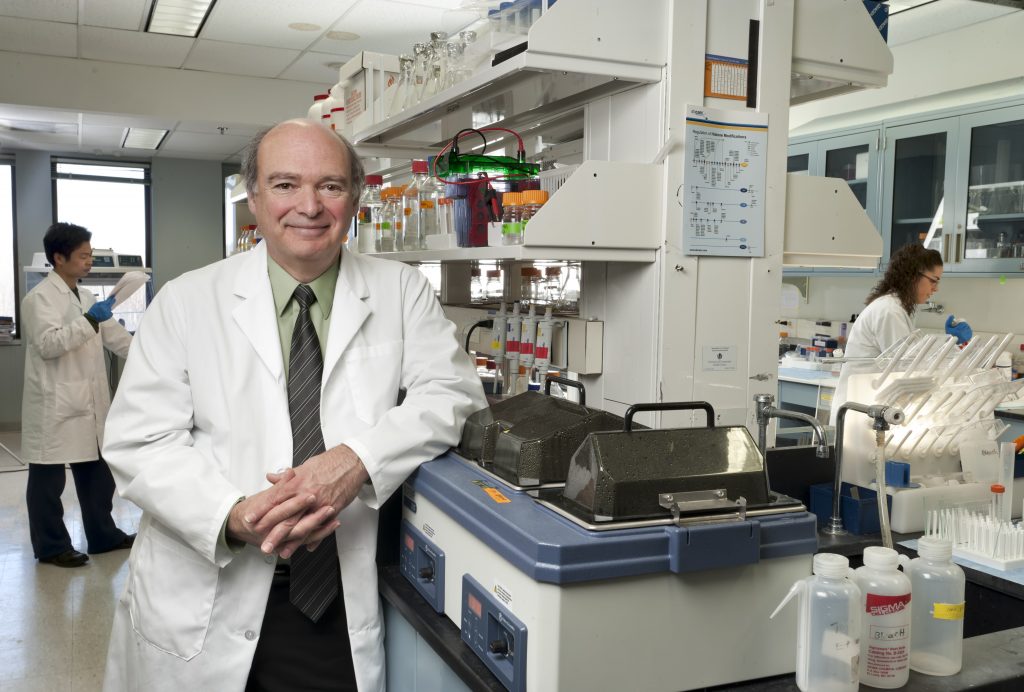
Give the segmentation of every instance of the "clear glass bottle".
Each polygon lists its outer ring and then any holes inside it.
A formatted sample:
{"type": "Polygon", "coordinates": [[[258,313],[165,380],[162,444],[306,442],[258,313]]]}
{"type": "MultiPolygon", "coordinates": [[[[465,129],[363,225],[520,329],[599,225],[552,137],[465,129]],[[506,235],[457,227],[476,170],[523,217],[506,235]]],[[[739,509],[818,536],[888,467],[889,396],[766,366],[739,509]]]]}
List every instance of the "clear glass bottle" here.
{"type": "Polygon", "coordinates": [[[479,267],[472,267],[471,272],[470,289],[471,303],[480,303],[485,302],[485,292],[482,280],[481,279],[481,271],[479,267]]]}
{"type": "Polygon", "coordinates": [[[503,296],[503,289],[501,277],[501,271],[497,269],[486,270],[486,283],[484,289],[484,295],[487,300],[500,300],[503,296]]]}
{"type": "Polygon", "coordinates": [[[566,266],[565,275],[561,291],[562,301],[560,306],[562,310],[569,312],[578,312],[582,286],[581,266],[576,262],[569,262],[566,266]]]}
{"type": "Polygon", "coordinates": [[[402,203],[405,215],[404,220],[402,243],[402,248],[407,251],[425,249],[425,241],[420,222],[421,200],[421,191],[427,179],[427,163],[424,159],[411,161],[412,179],[403,192],[402,203]]]}
{"type": "Polygon", "coordinates": [[[405,54],[399,56],[399,79],[395,87],[387,112],[390,118],[415,104],[415,93],[413,72],[415,61],[413,57],[405,54]]]}
{"type": "Polygon", "coordinates": [[[562,301],[562,279],[560,266],[549,266],[544,269],[543,295],[546,303],[553,306],[559,306],[562,301]]]}
{"type": "Polygon", "coordinates": [[[517,245],[522,244],[522,230],[520,209],[521,199],[521,193],[515,192],[505,192],[502,197],[502,205],[503,209],[502,218],[502,245],[517,245]]]}
{"type": "Polygon", "coordinates": [[[356,252],[371,253],[379,250],[376,237],[376,224],[380,217],[382,204],[381,191],[383,180],[382,176],[374,174],[368,174],[365,179],[365,183],[360,199],[360,206],[357,216],[355,246],[356,252]]]}
{"type": "Polygon", "coordinates": [[[399,213],[401,195],[400,188],[386,188],[381,191],[382,206],[379,218],[375,223],[376,239],[375,248],[377,252],[392,252],[396,250],[395,243],[396,234],[395,223],[399,213]]]}
{"type": "Polygon", "coordinates": [[[463,58],[466,45],[460,40],[454,40],[448,42],[445,47],[447,55],[447,62],[442,84],[442,89],[450,88],[466,77],[464,75],[463,58]]]}
{"type": "Polygon", "coordinates": [[[862,593],[861,625],[860,680],[863,685],[891,690],[904,686],[909,678],[909,660],[912,632],[911,584],[909,578],[898,570],[900,559],[895,550],[871,545],[863,550],[864,565],[855,571],[855,580],[862,593]]]}
{"type": "Polygon", "coordinates": [[[429,157],[425,163],[425,172],[419,188],[419,217],[420,231],[423,241],[423,247],[427,248],[427,237],[443,233],[441,215],[443,211],[441,202],[445,194],[445,185],[438,180],[434,175],[433,157],[429,157]]]}
{"type": "Polygon", "coordinates": [[[963,658],[963,633],[965,594],[965,576],[963,570],[952,562],[952,541],[934,536],[923,536],[918,541],[918,557],[910,562],[907,568],[911,583],[914,605],[912,612],[912,632],[910,666],[912,670],[929,675],[942,676],[954,675],[961,670],[963,658]]]}
{"type": "Polygon", "coordinates": [[[520,271],[521,276],[520,285],[520,301],[524,304],[534,304],[543,301],[543,290],[541,287],[541,272],[539,268],[533,267],[522,267],[520,271]]]}

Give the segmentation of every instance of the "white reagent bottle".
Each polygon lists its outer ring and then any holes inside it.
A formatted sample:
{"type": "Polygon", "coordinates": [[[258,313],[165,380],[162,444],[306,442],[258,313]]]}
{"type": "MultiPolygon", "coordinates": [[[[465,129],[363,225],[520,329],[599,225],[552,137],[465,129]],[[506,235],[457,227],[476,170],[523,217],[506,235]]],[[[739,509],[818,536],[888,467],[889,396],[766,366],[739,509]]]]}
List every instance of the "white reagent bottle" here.
{"type": "Polygon", "coordinates": [[[910,671],[909,660],[911,641],[911,580],[899,571],[900,557],[896,550],[872,545],[863,551],[864,565],[855,571],[855,580],[862,593],[860,675],[861,683],[875,688],[892,689],[901,687],[907,683],[910,671]]]}
{"type": "Polygon", "coordinates": [[[918,557],[910,562],[906,570],[910,578],[915,602],[912,621],[914,635],[911,646],[910,665],[913,670],[930,675],[943,676],[953,675],[961,671],[963,655],[963,634],[965,590],[965,576],[963,570],[951,561],[952,553],[952,541],[934,536],[925,536],[918,540],[918,557]]]}

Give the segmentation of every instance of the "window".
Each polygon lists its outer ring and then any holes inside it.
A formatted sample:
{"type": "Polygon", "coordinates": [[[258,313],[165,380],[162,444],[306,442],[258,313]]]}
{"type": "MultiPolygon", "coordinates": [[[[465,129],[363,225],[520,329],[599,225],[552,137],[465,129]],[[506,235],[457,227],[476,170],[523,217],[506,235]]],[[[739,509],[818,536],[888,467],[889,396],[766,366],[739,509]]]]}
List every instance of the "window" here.
{"type": "Polygon", "coordinates": [[[12,159],[0,158],[0,342],[12,339],[16,329],[18,304],[17,288],[16,245],[14,215],[14,167],[12,159]]]}
{"type": "Polygon", "coordinates": [[[150,172],[148,164],[59,159],[53,159],[55,221],[71,222],[86,227],[92,234],[91,244],[93,248],[111,249],[120,254],[132,254],[141,256],[146,266],[150,266],[149,247],[149,200],[150,172]]]}

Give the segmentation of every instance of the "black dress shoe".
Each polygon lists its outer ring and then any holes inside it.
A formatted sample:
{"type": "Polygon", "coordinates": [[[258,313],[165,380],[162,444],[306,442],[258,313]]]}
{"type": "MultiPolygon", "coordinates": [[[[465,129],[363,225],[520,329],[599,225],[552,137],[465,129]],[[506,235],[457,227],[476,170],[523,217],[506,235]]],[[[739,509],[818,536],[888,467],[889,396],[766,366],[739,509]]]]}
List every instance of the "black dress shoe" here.
{"type": "Polygon", "coordinates": [[[90,551],[91,554],[98,554],[121,550],[129,549],[133,546],[136,534],[129,534],[119,543],[102,550],[90,551]]]}
{"type": "Polygon", "coordinates": [[[57,555],[44,558],[39,558],[39,562],[57,565],[57,566],[67,568],[79,567],[85,565],[89,560],[89,556],[73,549],[69,549],[57,555]]]}

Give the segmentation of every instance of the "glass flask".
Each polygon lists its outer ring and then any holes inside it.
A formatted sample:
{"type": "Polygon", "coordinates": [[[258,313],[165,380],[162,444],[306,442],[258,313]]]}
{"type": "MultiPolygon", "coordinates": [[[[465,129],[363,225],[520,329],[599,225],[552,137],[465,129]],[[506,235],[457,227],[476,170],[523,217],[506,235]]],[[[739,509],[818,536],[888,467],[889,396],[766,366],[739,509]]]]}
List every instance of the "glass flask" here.
{"type": "Polygon", "coordinates": [[[399,57],[400,73],[399,80],[395,88],[388,110],[388,116],[392,117],[415,104],[415,95],[413,71],[415,63],[414,57],[404,54],[399,57]]]}

